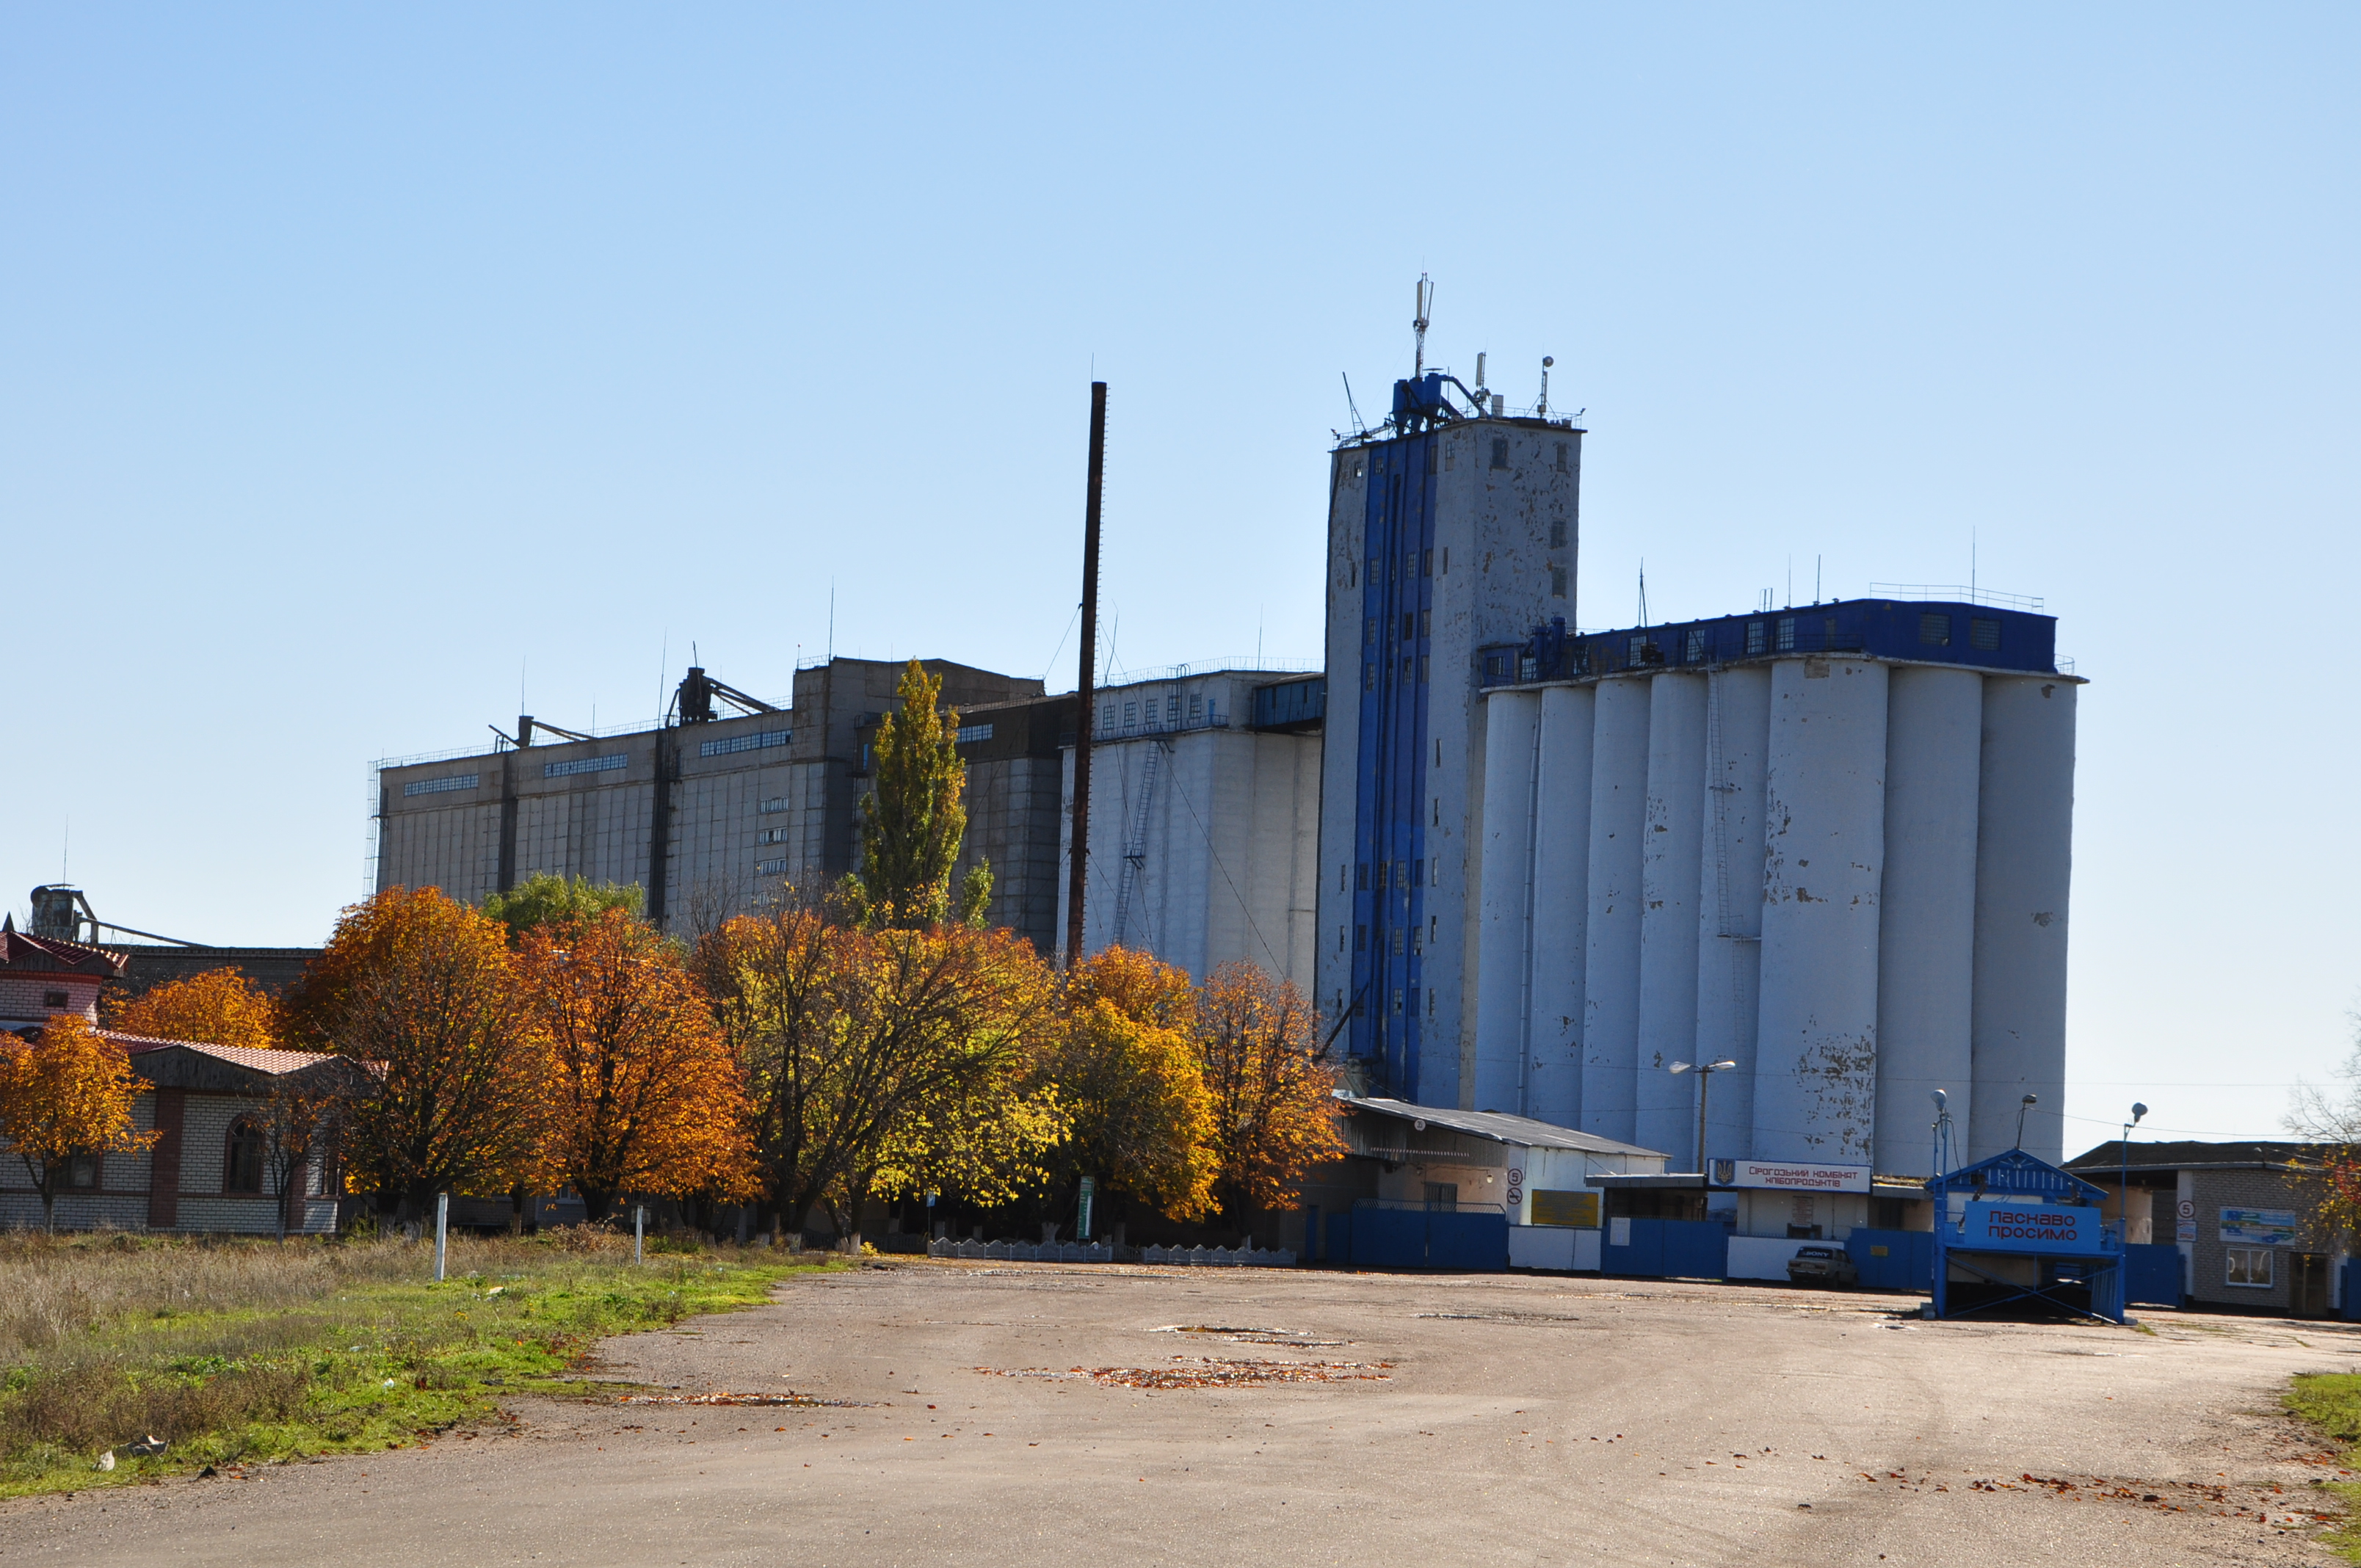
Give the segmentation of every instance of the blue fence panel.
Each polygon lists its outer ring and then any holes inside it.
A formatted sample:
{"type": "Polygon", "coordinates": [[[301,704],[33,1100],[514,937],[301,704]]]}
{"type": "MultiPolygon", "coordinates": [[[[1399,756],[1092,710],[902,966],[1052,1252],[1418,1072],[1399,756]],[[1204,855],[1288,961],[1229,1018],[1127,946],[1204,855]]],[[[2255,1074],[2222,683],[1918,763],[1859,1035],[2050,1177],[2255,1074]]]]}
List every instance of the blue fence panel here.
{"type": "Polygon", "coordinates": [[[2361,1321],[2361,1257],[2347,1258],[2343,1266],[2339,1298],[2341,1317],[2345,1321],[2361,1321]]]}
{"type": "Polygon", "coordinates": [[[1663,1275],[1721,1280],[1727,1276],[1730,1228],[1719,1220],[1701,1221],[1660,1221],[1663,1237],[1663,1275]]]}
{"type": "Polygon", "coordinates": [[[1628,1245],[1613,1245],[1615,1228],[1623,1222],[1609,1220],[1602,1237],[1601,1273],[1659,1277],[1664,1274],[1664,1228],[1666,1222],[1655,1219],[1630,1219],[1628,1245]]]}
{"type": "Polygon", "coordinates": [[[1352,1264],[1357,1267],[1425,1267],[1428,1212],[1421,1209],[1356,1208],[1352,1216],[1352,1264]]]}
{"type": "Polygon", "coordinates": [[[1348,1212],[1328,1215],[1325,1222],[1325,1243],[1323,1261],[1345,1265],[1354,1264],[1353,1237],[1353,1214],[1348,1212]]]}
{"type": "Polygon", "coordinates": [[[2125,1260],[2122,1266],[2125,1302],[2129,1305],[2180,1307],[2183,1296],[2183,1259],[2177,1245],[2131,1245],[2124,1249],[2125,1260]]]}
{"type": "Polygon", "coordinates": [[[1508,1222],[1504,1213],[1436,1212],[1429,1212],[1427,1267],[1465,1271],[1505,1271],[1508,1259],[1508,1222]]]}
{"type": "Polygon", "coordinates": [[[1858,1269],[1861,1286],[1869,1289],[1900,1291],[1932,1290],[1934,1240],[1933,1233],[1858,1228],[1850,1233],[1844,1247],[1858,1269]]]}

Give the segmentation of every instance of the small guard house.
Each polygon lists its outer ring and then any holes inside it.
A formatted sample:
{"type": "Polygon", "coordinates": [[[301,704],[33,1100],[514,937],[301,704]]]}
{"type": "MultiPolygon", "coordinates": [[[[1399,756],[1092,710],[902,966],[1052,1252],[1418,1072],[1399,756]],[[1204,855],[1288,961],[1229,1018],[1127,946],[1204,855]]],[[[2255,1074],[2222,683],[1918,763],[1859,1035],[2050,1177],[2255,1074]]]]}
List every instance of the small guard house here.
{"type": "Polygon", "coordinates": [[[2125,1321],[2121,1223],[2104,1218],[2103,1189],[2019,1149],[2012,1149],[1926,1181],[1936,1210],[1932,1315],[1943,1319],[2009,1305],[2038,1302],[2120,1323],[2125,1321]]]}

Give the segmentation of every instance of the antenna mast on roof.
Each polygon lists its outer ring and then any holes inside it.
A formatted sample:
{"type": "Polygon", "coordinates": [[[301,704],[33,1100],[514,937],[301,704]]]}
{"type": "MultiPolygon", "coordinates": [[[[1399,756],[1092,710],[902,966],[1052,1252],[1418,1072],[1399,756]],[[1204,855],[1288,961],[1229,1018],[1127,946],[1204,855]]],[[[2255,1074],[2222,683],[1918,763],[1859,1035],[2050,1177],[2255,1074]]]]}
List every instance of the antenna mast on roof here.
{"type": "Polygon", "coordinates": [[[1415,334],[1415,345],[1413,380],[1423,376],[1423,346],[1430,318],[1433,286],[1428,275],[1422,273],[1417,286],[1417,306],[1413,324],[1415,334]]]}

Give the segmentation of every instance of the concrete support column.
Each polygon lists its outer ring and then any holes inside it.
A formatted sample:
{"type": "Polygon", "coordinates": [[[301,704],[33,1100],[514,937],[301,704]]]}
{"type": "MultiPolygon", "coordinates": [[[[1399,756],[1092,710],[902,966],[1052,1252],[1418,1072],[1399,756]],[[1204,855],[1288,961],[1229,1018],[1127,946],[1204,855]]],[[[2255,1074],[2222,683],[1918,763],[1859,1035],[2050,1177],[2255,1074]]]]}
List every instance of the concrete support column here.
{"type": "Polygon", "coordinates": [[[1644,831],[1650,708],[1649,678],[1642,675],[1602,679],[1596,686],[1591,806],[1589,831],[1581,1130],[1623,1142],[1633,1141],[1640,1003],[1642,841],[1644,831]]]}
{"type": "Polygon", "coordinates": [[[1642,856],[1641,1003],[1636,1080],[1635,1143],[1671,1154],[1675,1169],[1693,1169],[1696,1138],[1695,1079],[1668,1070],[1675,1061],[1696,1063],[1699,900],[1708,697],[1707,682],[1702,674],[1666,672],[1652,681],[1648,768],[1642,856]]]}
{"type": "Polygon", "coordinates": [[[1874,1164],[1881,1173],[1932,1175],[1933,1090],[1943,1090],[1963,1105],[1971,1084],[1976,850],[1983,678],[1973,670],[1904,665],[1890,672],[1884,831],[1885,856],[1879,920],[1878,1052],[1874,1164]]]}
{"type": "Polygon", "coordinates": [[[1553,685],[1541,693],[1540,760],[1533,860],[1533,921],[1528,1033],[1527,1114],[1557,1125],[1578,1128],[1582,1100],[1582,1038],[1587,948],[1588,861],[1596,699],[1592,687],[1553,685]]]}
{"type": "Polygon", "coordinates": [[[1768,667],[1751,665],[1718,671],[1708,676],[1698,930],[1697,1048],[1699,1061],[1735,1060],[1738,1068],[1715,1076],[1708,1100],[1708,1158],[1752,1158],[1763,881],[1763,808],[1772,676],[1768,667]]]}
{"type": "Polygon", "coordinates": [[[2077,685],[2056,676],[1983,677],[1972,984],[1972,1097],[1965,1157],[1973,1160],[2012,1147],[2022,1094],[2036,1093],[2039,1102],[2025,1122],[2025,1149],[2052,1163],[2062,1157],[2063,1071],[2077,685]]]}
{"type": "Polygon", "coordinates": [[[1754,1157],[1863,1164],[1872,1161],[1876,1060],[1879,898],[1883,857],[1888,667],[1883,663],[1832,655],[1780,660],[1773,665],[1766,778],[1765,875],[1754,1114],[1754,1157]]]}
{"type": "Polygon", "coordinates": [[[1474,1109],[1521,1114],[1532,906],[1535,771],[1541,723],[1541,696],[1537,691],[1497,690],[1486,697],[1481,871],[1477,956],[1474,1109]]]}

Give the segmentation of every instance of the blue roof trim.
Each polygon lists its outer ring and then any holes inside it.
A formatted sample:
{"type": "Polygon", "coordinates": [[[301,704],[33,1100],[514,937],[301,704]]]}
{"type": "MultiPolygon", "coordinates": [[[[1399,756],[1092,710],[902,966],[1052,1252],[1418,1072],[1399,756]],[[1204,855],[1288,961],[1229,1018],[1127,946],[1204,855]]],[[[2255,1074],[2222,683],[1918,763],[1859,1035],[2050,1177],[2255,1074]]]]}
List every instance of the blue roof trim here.
{"type": "Polygon", "coordinates": [[[2019,1149],[2012,1149],[1927,1180],[1924,1185],[1928,1193],[1941,1194],[1955,1190],[1995,1192],[2039,1197],[2060,1201],[2100,1201],[2105,1197],[2102,1188],[2019,1149]]]}
{"type": "Polygon", "coordinates": [[[1957,601],[1862,599],[1593,633],[1570,630],[1561,619],[1538,628],[1524,642],[1489,645],[1480,652],[1479,684],[1486,687],[1601,675],[1624,671],[1690,667],[1808,654],[1842,653],[2026,674],[2056,674],[2056,617],[1957,601]]]}

